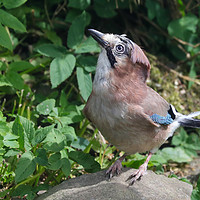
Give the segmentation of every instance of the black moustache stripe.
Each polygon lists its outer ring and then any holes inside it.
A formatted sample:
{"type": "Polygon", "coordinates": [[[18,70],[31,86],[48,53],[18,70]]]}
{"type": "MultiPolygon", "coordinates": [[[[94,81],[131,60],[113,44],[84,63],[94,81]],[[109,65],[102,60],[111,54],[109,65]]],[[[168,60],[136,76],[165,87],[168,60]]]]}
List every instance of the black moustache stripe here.
{"type": "Polygon", "coordinates": [[[112,52],[111,47],[108,46],[106,49],[107,55],[108,58],[112,68],[115,68],[114,64],[117,62],[112,52]]]}

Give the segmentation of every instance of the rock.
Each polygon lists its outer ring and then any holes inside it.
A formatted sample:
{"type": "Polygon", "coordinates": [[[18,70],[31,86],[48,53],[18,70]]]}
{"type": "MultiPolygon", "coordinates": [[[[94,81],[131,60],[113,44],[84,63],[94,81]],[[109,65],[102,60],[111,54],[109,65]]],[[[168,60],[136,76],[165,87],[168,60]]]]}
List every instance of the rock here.
{"type": "Polygon", "coordinates": [[[125,181],[135,169],[123,169],[123,173],[116,177],[113,177],[111,181],[107,181],[107,179],[105,176],[105,171],[101,171],[93,174],[86,174],[79,177],[62,182],[61,184],[52,188],[48,191],[37,198],[37,200],[113,200],[111,199],[118,200],[175,200],[190,200],[190,196],[192,192],[192,185],[186,183],[178,180],[174,178],[168,178],[162,175],[156,175],[153,171],[148,171],[146,175],[142,177],[140,181],[135,182],[134,185],[128,187],[128,183],[125,181]]]}

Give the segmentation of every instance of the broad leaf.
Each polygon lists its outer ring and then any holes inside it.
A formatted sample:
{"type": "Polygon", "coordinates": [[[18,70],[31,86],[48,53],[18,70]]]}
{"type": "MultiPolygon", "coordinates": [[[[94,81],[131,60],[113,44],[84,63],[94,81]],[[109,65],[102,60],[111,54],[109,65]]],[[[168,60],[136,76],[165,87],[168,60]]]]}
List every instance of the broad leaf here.
{"type": "Polygon", "coordinates": [[[174,20],[170,22],[167,29],[168,29],[168,33],[172,36],[174,36],[184,40],[185,40],[189,37],[186,35],[193,33],[195,33],[197,26],[198,22],[198,18],[194,15],[189,15],[189,14],[179,19],[174,20]]]}
{"type": "Polygon", "coordinates": [[[71,75],[73,70],[75,66],[76,59],[75,58],[72,54],[67,54],[67,55],[60,57],[55,58],[51,63],[50,66],[50,78],[52,86],[52,88],[54,88],[56,87],[65,80],[71,75]]]}
{"type": "Polygon", "coordinates": [[[82,68],[81,67],[77,67],[77,76],[78,84],[80,91],[81,94],[84,100],[87,101],[88,98],[92,91],[92,82],[91,75],[82,68]]]}
{"type": "Polygon", "coordinates": [[[89,145],[89,141],[86,139],[81,137],[77,137],[77,139],[72,142],[71,146],[73,147],[81,150],[84,151],[87,146],[89,145]]]}
{"type": "Polygon", "coordinates": [[[26,61],[18,61],[16,62],[12,62],[9,66],[9,70],[17,72],[22,71],[29,69],[31,69],[35,67],[30,63],[26,61]]]}
{"type": "Polygon", "coordinates": [[[31,121],[21,116],[19,117],[20,119],[20,121],[23,127],[25,135],[24,133],[24,143],[25,141],[24,145],[26,150],[30,150],[31,148],[31,144],[33,139],[34,141],[35,135],[34,123],[31,121]]]}
{"type": "Polygon", "coordinates": [[[26,32],[26,29],[24,25],[15,17],[9,13],[1,9],[0,10],[0,23],[13,29],[21,32],[26,32]]]}
{"type": "Polygon", "coordinates": [[[28,0],[4,0],[3,3],[4,6],[8,9],[15,8],[20,6],[26,2],[28,0]]]}
{"type": "Polygon", "coordinates": [[[61,156],[60,152],[56,152],[58,153],[53,154],[50,156],[48,161],[49,165],[48,168],[52,170],[57,170],[61,168],[62,164],[61,160],[61,156]]]}
{"type": "Polygon", "coordinates": [[[69,7],[76,8],[82,10],[84,10],[90,5],[91,1],[92,0],[69,0],[68,8],[69,7]]]}
{"type": "Polygon", "coordinates": [[[100,52],[100,48],[97,42],[90,36],[91,37],[86,38],[88,39],[84,41],[80,44],[75,47],[75,52],[77,53],[81,53],[96,52],[100,52]]]}
{"type": "Polygon", "coordinates": [[[12,86],[12,84],[7,80],[5,76],[1,75],[0,76],[0,87],[5,86],[12,86]]]}
{"type": "Polygon", "coordinates": [[[23,151],[24,151],[24,130],[19,118],[19,116],[17,116],[12,127],[13,134],[16,134],[14,135],[19,136],[18,140],[19,144],[19,148],[23,151]]]}
{"type": "Polygon", "coordinates": [[[100,170],[100,166],[99,163],[94,160],[94,157],[89,154],[85,153],[81,151],[70,151],[68,155],[70,159],[78,163],[79,164],[81,164],[87,172],[96,172],[100,170]]]}
{"type": "Polygon", "coordinates": [[[33,146],[34,146],[42,142],[46,137],[49,132],[51,132],[55,125],[50,125],[52,126],[47,126],[43,128],[40,128],[36,130],[34,139],[32,141],[33,146]]]}
{"type": "Polygon", "coordinates": [[[34,161],[40,165],[45,166],[49,165],[48,164],[48,160],[46,150],[44,149],[38,148],[40,149],[37,149],[35,154],[36,156],[34,160],[36,160],[34,161]]]}
{"type": "Polygon", "coordinates": [[[1,24],[0,22],[0,34],[1,32],[0,37],[0,45],[12,51],[13,47],[12,48],[12,43],[7,31],[6,30],[1,24]]]}
{"type": "Polygon", "coordinates": [[[43,44],[39,46],[34,49],[36,51],[42,55],[49,57],[53,57],[53,58],[62,56],[66,54],[67,50],[64,46],[60,46],[53,44],[43,44]]]}
{"type": "Polygon", "coordinates": [[[36,108],[39,113],[45,115],[51,114],[50,113],[53,109],[55,106],[55,100],[53,99],[48,99],[42,102],[38,105],[37,106],[36,108]]]}
{"type": "Polygon", "coordinates": [[[35,170],[36,166],[36,164],[34,160],[34,156],[33,156],[32,152],[30,152],[28,151],[24,153],[19,160],[18,164],[17,162],[17,167],[15,171],[15,182],[18,183],[23,180],[27,178],[28,176],[32,175],[35,170]]]}
{"type": "Polygon", "coordinates": [[[82,39],[83,39],[85,27],[89,24],[90,20],[90,15],[84,11],[83,12],[83,13],[74,19],[71,26],[70,27],[68,33],[67,42],[67,46],[70,48],[74,48],[81,43],[82,39]]]}
{"type": "Polygon", "coordinates": [[[57,129],[53,129],[47,136],[43,142],[44,144],[44,148],[48,150],[48,151],[57,152],[62,151],[60,150],[64,149],[66,137],[58,130],[57,129]]]}
{"type": "Polygon", "coordinates": [[[19,90],[20,90],[24,89],[24,81],[19,74],[13,71],[8,71],[8,73],[6,75],[7,80],[13,85],[13,87],[19,90]]]}
{"type": "MultiPolygon", "coordinates": [[[[56,34],[56,32],[48,30],[45,30],[45,36],[54,44],[58,46],[62,46],[62,41],[60,37],[56,34]]],[[[65,50],[66,52],[66,49],[62,47],[64,52],[65,50]]],[[[62,51],[61,48],[60,50],[62,51]]]]}
{"type": "Polygon", "coordinates": [[[104,0],[98,1],[100,0],[94,0],[94,10],[96,11],[97,15],[103,18],[109,18],[113,17],[117,15],[117,12],[115,11],[116,7],[115,1],[110,1],[104,0]]]}

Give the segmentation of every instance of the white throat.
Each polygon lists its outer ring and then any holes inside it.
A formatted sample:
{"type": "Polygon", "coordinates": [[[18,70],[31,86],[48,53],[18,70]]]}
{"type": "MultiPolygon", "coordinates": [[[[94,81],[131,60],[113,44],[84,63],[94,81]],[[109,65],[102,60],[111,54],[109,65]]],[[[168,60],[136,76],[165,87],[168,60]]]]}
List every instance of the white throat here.
{"type": "MultiPolygon", "coordinates": [[[[107,86],[108,87],[109,82],[109,78],[111,67],[110,61],[109,60],[107,56],[106,50],[104,49],[103,48],[99,56],[97,63],[96,71],[93,83],[93,87],[94,91],[96,91],[100,89],[101,90],[102,86],[105,90],[107,86]]],[[[97,91],[99,92],[101,91],[97,91]]]]}

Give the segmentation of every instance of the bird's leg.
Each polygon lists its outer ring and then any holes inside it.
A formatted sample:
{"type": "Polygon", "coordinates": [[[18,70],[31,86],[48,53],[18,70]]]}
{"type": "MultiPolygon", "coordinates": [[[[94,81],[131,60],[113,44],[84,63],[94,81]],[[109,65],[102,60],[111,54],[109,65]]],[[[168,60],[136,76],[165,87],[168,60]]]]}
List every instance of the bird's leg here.
{"type": "Polygon", "coordinates": [[[126,155],[125,153],[123,156],[121,156],[117,161],[116,160],[114,164],[110,166],[108,170],[106,171],[106,175],[110,176],[109,177],[110,180],[114,175],[115,174],[119,175],[121,173],[122,165],[123,164],[121,164],[124,159],[125,159],[126,155]]]}
{"type": "Polygon", "coordinates": [[[150,152],[147,157],[146,162],[145,160],[144,164],[142,164],[136,172],[130,175],[128,179],[125,181],[131,180],[130,184],[128,185],[133,185],[135,181],[139,179],[146,173],[147,169],[148,163],[152,155],[152,153],[150,152]]]}

